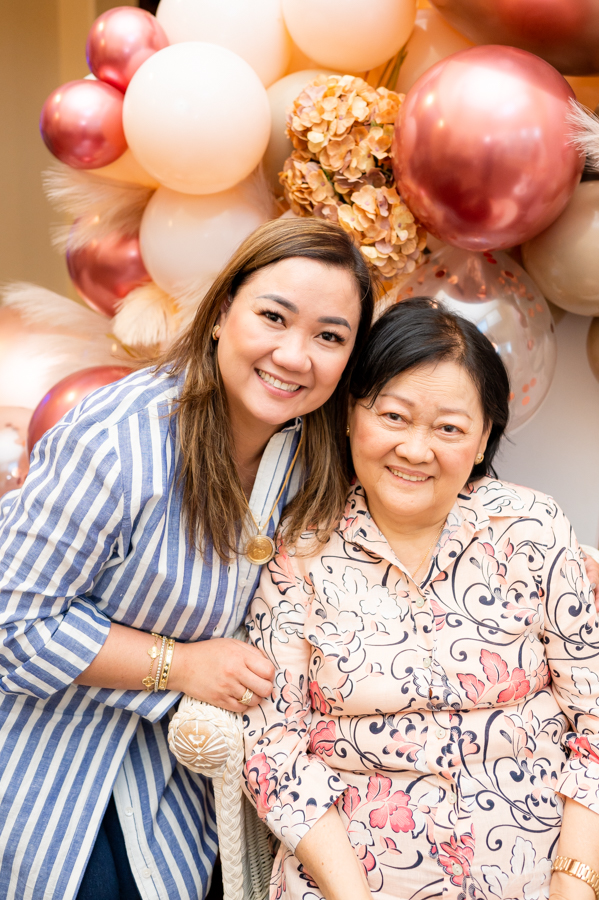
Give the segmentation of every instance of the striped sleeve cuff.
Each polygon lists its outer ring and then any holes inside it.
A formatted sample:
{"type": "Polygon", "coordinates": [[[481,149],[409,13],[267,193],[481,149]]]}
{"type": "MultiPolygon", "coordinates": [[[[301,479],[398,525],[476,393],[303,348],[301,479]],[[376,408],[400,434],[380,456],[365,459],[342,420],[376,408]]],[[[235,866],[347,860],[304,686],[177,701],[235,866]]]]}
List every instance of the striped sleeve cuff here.
{"type": "Polygon", "coordinates": [[[10,662],[5,654],[0,659],[0,670],[4,668],[4,673],[0,679],[0,690],[6,693],[27,693],[39,699],[46,699],[53,694],[69,686],[93,661],[102,647],[110,630],[111,622],[92,601],[82,598],[75,598],[65,613],[35,621],[23,631],[22,624],[6,627],[3,643],[6,650],[10,650],[10,662]]]}

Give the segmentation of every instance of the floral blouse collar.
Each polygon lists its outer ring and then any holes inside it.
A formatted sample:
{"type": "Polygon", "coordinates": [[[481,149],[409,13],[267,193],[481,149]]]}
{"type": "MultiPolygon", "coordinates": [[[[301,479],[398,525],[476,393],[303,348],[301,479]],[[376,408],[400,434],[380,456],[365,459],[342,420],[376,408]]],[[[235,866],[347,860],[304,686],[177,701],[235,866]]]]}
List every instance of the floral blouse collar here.
{"type": "MultiPolygon", "coordinates": [[[[484,477],[467,485],[460,493],[448,516],[446,526],[442,534],[435,567],[439,571],[445,569],[471,541],[475,535],[490,526],[490,516],[520,516],[525,513],[527,502],[514,486],[508,485],[490,477],[484,477]]],[[[388,560],[404,571],[403,566],[369,513],[364,490],[360,483],[356,482],[350,492],[339,530],[346,542],[358,545],[368,552],[388,560]]]]}

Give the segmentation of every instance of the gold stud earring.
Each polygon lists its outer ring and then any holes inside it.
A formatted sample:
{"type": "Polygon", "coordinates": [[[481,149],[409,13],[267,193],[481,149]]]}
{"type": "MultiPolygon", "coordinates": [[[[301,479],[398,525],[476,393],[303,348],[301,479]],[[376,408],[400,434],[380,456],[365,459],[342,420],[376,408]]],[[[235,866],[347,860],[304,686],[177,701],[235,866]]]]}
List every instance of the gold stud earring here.
{"type": "Polygon", "coordinates": [[[218,324],[213,327],[212,334],[212,340],[217,341],[219,336],[218,334],[220,331],[220,327],[218,324]]]}
{"type": "Polygon", "coordinates": [[[482,463],[484,459],[484,454],[480,453],[476,456],[475,461],[475,463],[478,464],[482,463]]]}
{"type": "Polygon", "coordinates": [[[347,437],[351,436],[350,435],[350,428],[349,423],[347,424],[346,433],[347,437]]]}

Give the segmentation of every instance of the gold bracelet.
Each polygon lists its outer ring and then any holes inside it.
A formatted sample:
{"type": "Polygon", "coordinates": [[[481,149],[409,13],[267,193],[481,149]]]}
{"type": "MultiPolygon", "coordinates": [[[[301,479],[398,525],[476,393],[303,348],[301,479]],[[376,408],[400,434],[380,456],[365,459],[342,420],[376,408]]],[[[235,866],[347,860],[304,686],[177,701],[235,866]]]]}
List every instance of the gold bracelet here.
{"type": "Polygon", "coordinates": [[[163,666],[162,668],[160,681],[159,690],[166,690],[174,653],[175,643],[174,639],[170,638],[167,642],[163,666]]]}
{"type": "Polygon", "coordinates": [[[157,641],[161,640],[162,636],[152,632],[152,637],[154,638],[154,642],[151,648],[147,652],[151,659],[150,669],[148,674],[142,681],[146,691],[151,692],[153,689],[155,683],[155,679],[152,674],[155,661],[158,655],[157,641]]]}
{"type": "Polygon", "coordinates": [[[157,669],[155,678],[153,691],[157,692],[159,688],[160,680],[161,676],[163,659],[164,659],[165,648],[167,641],[167,637],[163,635],[161,637],[161,647],[158,659],[157,669]]]}
{"type": "Polygon", "coordinates": [[[552,873],[559,872],[575,877],[586,883],[594,890],[596,899],[599,900],[599,876],[596,871],[586,864],[574,859],[567,857],[558,856],[554,861],[552,867],[552,873]]]}

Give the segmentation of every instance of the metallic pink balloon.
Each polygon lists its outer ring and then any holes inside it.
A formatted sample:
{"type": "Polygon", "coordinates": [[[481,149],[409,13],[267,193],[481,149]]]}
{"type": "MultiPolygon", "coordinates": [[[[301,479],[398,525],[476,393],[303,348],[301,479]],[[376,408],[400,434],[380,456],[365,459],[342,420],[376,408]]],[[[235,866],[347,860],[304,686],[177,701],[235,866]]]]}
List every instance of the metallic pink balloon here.
{"type": "Polygon", "coordinates": [[[105,237],[93,240],[82,247],[74,249],[67,249],[67,262],[69,273],[77,291],[90,307],[112,318],[118,310],[121,300],[133,289],[152,280],[142,262],[138,236],[126,237],[114,231],[105,237]]]}
{"type": "Polygon", "coordinates": [[[113,87],[100,81],[91,80],[70,81],[53,92],[44,103],[40,119],[40,131],[45,144],[58,159],[74,168],[85,169],[99,168],[113,162],[122,155],[127,148],[122,122],[123,94],[113,87]]]}
{"type": "Polygon", "coordinates": [[[570,143],[567,115],[573,91],[563,77],[546,62],[520,49],[500,46],[483,46],[464,50],[438,62],[420,77],[407,94],[397,119],[393,148],[393,167],[398,189],[413,214],[418,217],[430,233],[449,244],[470,250],[504,249],[532,238],[554,221],[566,206],[581,176],[584,160],[570,143]]]}
{"type": "Polygon", "coordinates": [[[566,75],[587,75],[599,73],[599,0],[431,0],[439,12],[459,31],[477,44],[502,44],[518,47],[540,56],[566,75]]]}
{"type": "Polygon", "coordinates": [[[134,7],[118,7],[109,10],[96,19],[89,33],[86,47],[87,59],[90,70],[97,78],[113,86],[124,93],[133,75],[148,57],[169,45],[167,36],[156,17],[145,11],[134,7]]]}
{"type": "Polygon", "coordinates": [[[29,453],[47,430],[54,426],[67,412],[78,404],[83,398],[96,389],[116,381],[131,373],[132,369],[116,365],[114,366],[98,366],[78,371],[66,377],[59,382],[46,394],[33,413],[28,430],[28,449],[29,453]]]}

